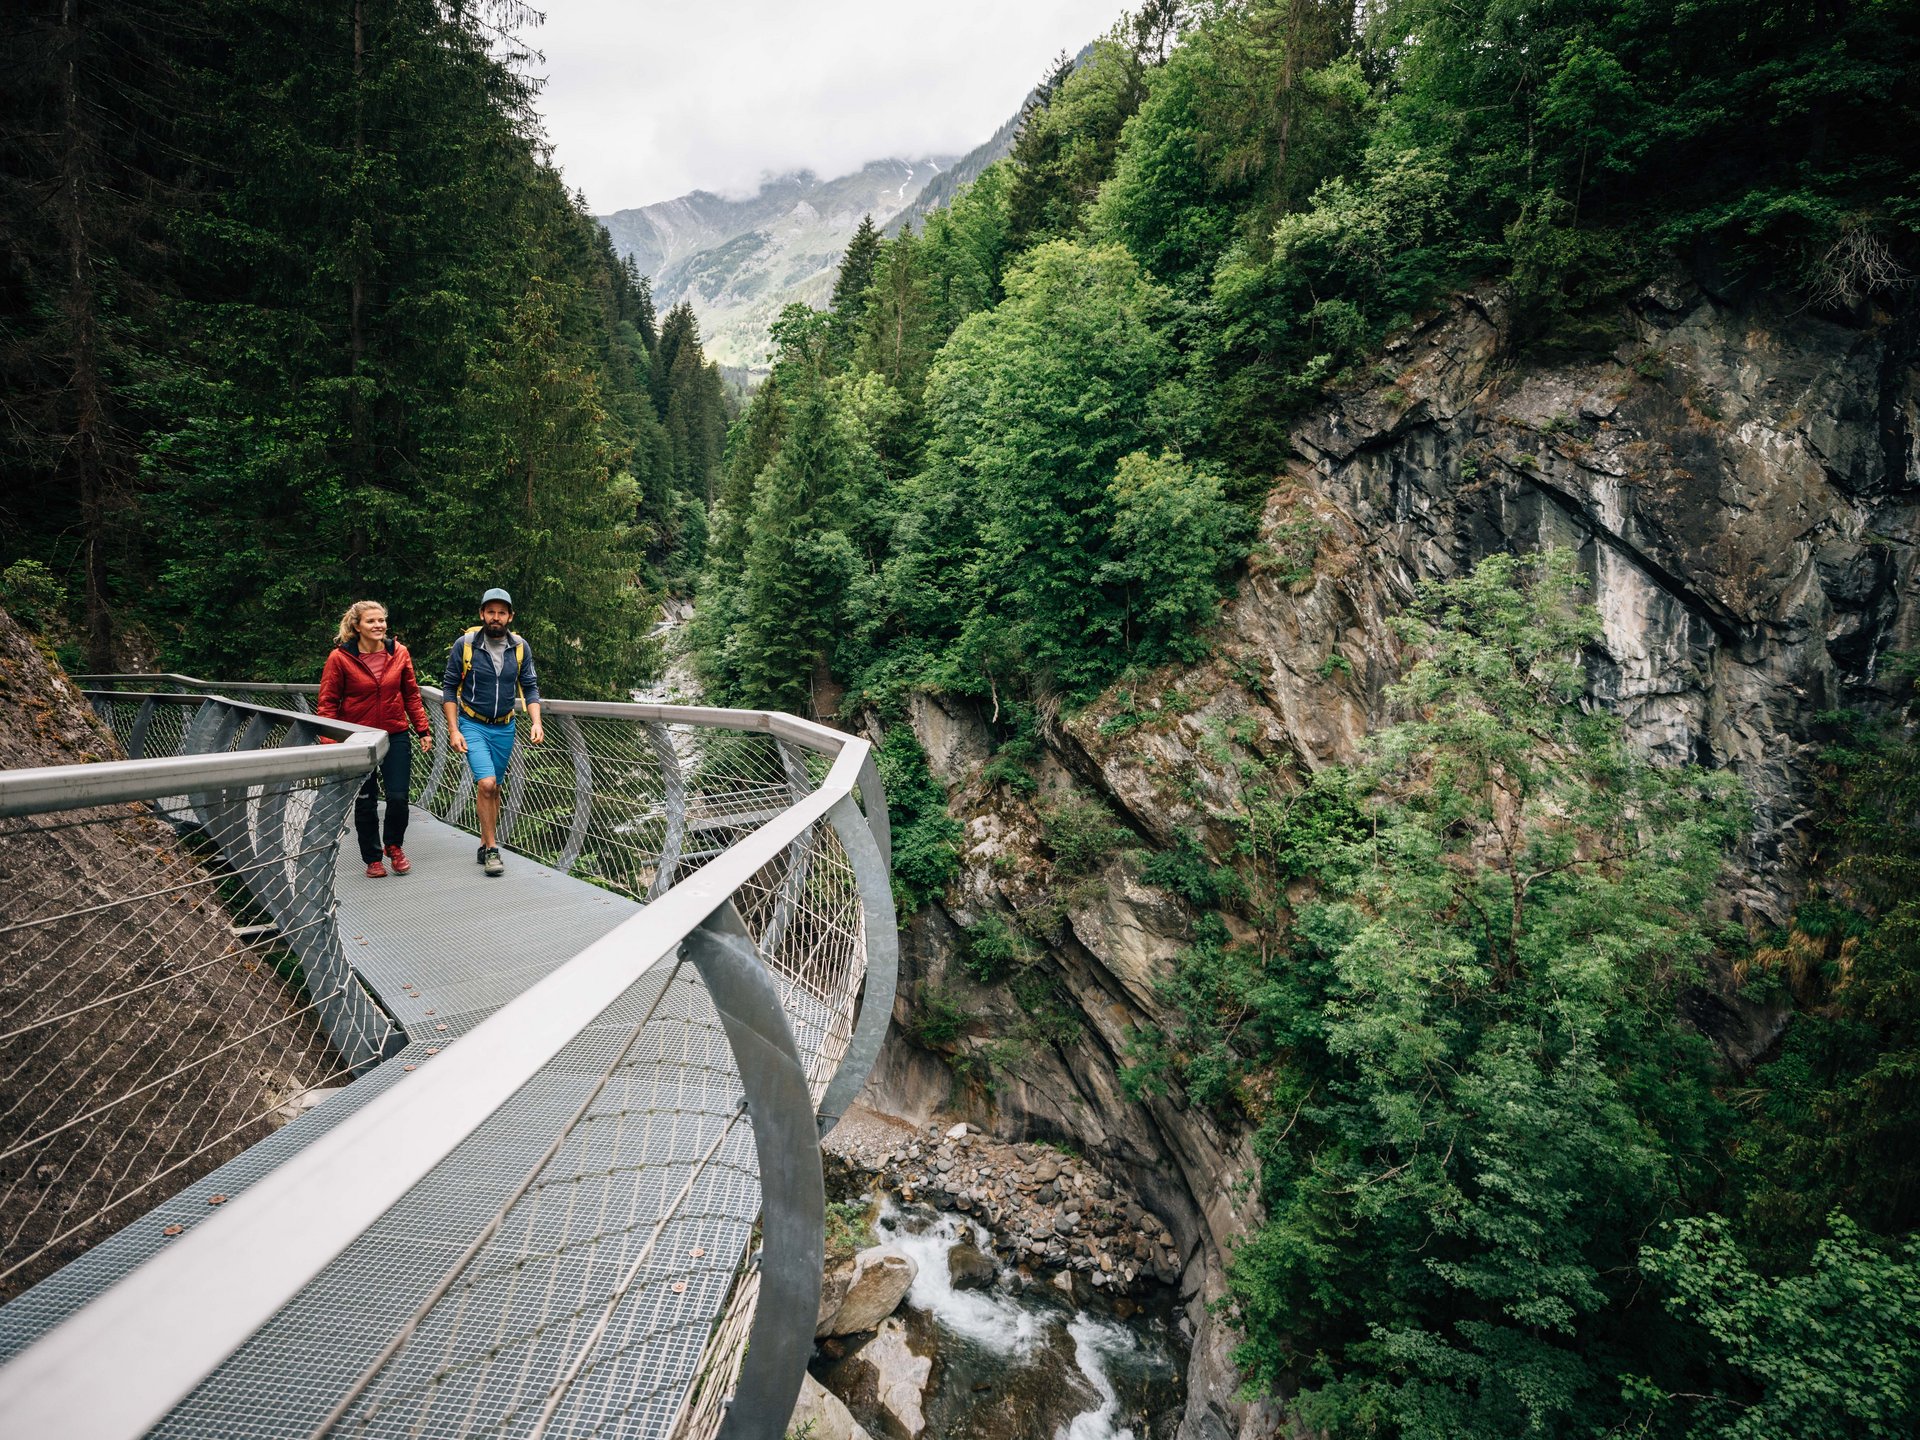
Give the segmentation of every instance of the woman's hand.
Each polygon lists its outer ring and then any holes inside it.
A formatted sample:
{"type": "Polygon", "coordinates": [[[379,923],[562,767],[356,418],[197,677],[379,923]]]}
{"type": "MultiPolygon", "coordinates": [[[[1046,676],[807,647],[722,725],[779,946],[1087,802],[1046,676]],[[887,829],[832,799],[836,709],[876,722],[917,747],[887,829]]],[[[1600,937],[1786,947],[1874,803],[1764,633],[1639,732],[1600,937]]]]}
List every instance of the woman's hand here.
{"type": "Polygon", "coordinates": [[[433,739],[430,731],[419,734],[420,747],[423,753],[431,753],[433,746],[433,739]]]}

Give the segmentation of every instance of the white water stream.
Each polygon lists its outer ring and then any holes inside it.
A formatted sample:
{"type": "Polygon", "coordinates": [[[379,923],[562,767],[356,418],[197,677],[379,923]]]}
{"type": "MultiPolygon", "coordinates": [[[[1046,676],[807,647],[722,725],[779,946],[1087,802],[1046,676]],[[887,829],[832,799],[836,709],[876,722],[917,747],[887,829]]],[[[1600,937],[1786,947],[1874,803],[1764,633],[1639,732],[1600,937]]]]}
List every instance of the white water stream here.
{"type": "Polygon", "coordinates": [[[1116,1425],[1121,1401],[1109,1369],[1114,1358],[1140,1352],[1139,1340],[1123,1325],[1076,1310],[1069,1318],[1056,1308],[995,1289],[958,1290],[951,1283],[948,1252],[965,1241],[991,1256],[991,1238],[983,1227],[960,1215],[945,1213],[925,1226],[910,1223],[890,1201],[885,1201],[875,1228],[879,1240],[902,1250],[914,1260],[918,1270],[906,1303],[931,1315],[937,1326],[1014,1365],[1047,1363],[1049,1332],[1063,1330],[1071,1344],[1074,1367],[1099,1402],[1055,1429],[1052,1440],[1137,1440],[1132,1428],[1116,1425]]]}

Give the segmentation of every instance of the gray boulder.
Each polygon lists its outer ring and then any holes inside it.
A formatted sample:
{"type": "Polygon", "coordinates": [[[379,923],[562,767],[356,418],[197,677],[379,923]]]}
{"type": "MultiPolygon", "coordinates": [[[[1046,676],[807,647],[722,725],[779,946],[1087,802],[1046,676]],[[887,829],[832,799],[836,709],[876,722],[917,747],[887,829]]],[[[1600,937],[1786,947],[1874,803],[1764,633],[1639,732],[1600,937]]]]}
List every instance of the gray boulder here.
{"type": "Polygon", "coordinates": [[[833,1315],[816,1326],[816,1337],[854,1334],[872,1330],[896,1308],[916,1278],[917,1266],[909,1256],[895,1247],[877,1246],[857,1253],[844,1296],[833,1315]]]}
{"type": "Polygon", "coordinates": [[[955,1290],[991,1288],[997,1276],[997,1266],[992,1258],[971,1244],[957,1244],[949,1250],[947,1256],[950,1282],[955,1290]]]}

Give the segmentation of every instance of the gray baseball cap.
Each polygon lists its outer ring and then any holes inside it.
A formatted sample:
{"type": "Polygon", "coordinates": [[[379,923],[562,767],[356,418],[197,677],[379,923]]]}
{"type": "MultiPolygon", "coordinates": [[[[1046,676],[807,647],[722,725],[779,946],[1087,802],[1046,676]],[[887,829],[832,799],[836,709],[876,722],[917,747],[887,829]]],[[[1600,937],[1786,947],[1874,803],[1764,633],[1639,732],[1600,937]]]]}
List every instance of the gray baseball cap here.
{"type": "Polygon", "coordinates": [[[487,590],[482,596],[480,602],[481,607],[493,601],[499,601],[505,603],[511,609],[513,605],[512,599],[508,591],[499,587],[494,587],[487,590]]]}

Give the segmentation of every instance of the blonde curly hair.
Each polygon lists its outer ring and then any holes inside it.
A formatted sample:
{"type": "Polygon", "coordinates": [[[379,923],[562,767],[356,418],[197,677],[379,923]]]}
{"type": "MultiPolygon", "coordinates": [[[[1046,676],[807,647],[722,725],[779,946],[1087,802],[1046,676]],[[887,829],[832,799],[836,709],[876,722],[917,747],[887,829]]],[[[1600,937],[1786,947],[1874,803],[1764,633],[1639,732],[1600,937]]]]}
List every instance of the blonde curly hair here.
{"type": "Polygon", "coordinates": [[[341,618],[335,643],[341,646],[357,644],[359,637],[358,625],[361,618],[372,611],[387,612],[387,607],[381,602],[373,600],[359,600],[350,605],[341,618]]]}

